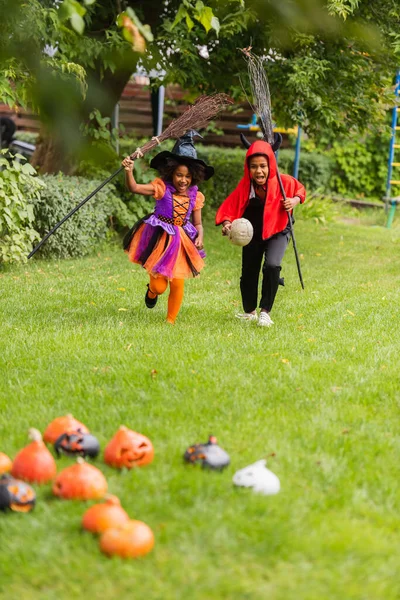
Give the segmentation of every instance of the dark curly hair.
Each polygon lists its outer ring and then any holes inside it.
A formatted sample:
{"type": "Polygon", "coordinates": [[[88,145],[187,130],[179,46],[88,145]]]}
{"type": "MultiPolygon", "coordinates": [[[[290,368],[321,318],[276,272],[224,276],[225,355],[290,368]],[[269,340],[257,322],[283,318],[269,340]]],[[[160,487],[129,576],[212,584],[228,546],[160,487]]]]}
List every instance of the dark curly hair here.
{"type": "Polygon", "coordinates": [[[197,185],[203,181],[205,174],[205,170],[203,166],[190,160],[186,160],[183,158],[179,160],[172,158],[167,158],[164,165],[159,167],[158,171],[163,179],[167,181],[172,181],[173,173],[181,164],[187,167],[192,177],[191,185],[197,185]]]}

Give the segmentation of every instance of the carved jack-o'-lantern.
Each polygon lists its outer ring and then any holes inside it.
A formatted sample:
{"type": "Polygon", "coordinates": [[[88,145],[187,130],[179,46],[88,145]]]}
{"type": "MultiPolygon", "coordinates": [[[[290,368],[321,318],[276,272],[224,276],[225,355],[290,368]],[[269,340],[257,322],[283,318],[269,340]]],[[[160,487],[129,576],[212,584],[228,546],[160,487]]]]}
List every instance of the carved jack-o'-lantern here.
{"type": "Polygon", "coordinates": [[[61,454],[72,455],[78,455],[84,457],[88,456],[94,458],[97,456],[100,450],[100,446],[96,437],[90,434],[82,433],[79,431],[69,431],[64,433],[58,438],[54,444],[54,446],[57,456],[61,454]]]}
{"type": "Polygon", "coordinates": [[[122,425],[117,432],[105,448],[104,455],[105,462],[111,466],[119,468],[125,467],[129,469],[138,466],[142,466],[151,463],[154,457],[154,449],[150,440],[145,436],[129,429],[122,425]]]}
{"type": "Polygon", "coordinates": [[[32,487],[24,482],[7,475],[0,477],[0,510],[4,510],[9,509],[15,512],[29,512],[34,508],[36,500],[36,495],[32,487]]]}

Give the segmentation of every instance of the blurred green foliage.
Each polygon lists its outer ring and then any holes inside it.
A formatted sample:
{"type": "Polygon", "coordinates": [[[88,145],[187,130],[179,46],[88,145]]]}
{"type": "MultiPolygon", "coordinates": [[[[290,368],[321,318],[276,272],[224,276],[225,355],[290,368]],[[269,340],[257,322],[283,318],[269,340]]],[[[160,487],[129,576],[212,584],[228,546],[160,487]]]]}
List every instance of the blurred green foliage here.
{"type": "Polygon", "coordinates": [[[393,0],[280,0],[241,0],[196,2],[192,0],[171,0],[160,9],[159,0],[128,0],[122,4],[105,0],[65,0],[59,4],[46,0],[0,0],[2,27],[0,31],[0,95],[5,103],[28,105],[38,111],[47,131],[58,138],[57,152],[46,162],[43,157],[36,164],[46,172],[73,171],[70,162],[64,167],[60,158],[63,152],[78,160],[78,151],[83,143],[80,127],[96,109],[104,120],[108,118],[128,79],[140,63],[148,73],[152,72],[152,84],[179,83],[192,97],[215,90],[230,92],[236,100],[244,100],[243,86],[249,92],[245,74],[246,67],[238,48],[251,44],[256,52],[265,56],[275,120],[285,127],[299,122],[309,132],[320,135],[348,134],[354,129],[363,129],[381,124],[386,110],[393,101],[391,86],[394,72],[400,61],[399,8],[393,0]]]}
{"type": "Polygon", "coordinates": [[[36,132],[19,130],[17,131],[16,131],[13,137],[14,139],[28,143],[33,144],[37,143],[38,133],[36,132]]]}

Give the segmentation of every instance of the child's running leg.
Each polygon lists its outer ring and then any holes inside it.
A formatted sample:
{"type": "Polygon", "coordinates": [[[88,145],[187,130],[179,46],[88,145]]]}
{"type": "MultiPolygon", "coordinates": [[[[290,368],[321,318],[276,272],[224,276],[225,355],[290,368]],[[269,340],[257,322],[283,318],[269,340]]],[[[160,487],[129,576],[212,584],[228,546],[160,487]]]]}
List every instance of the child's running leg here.
{"type": "Polygon", "coordinates": [[[251,241],[247,246],[242,248],[242,269],[240,281],[240,288],[241,292],[243,309],[246,314],[254,312],[257,306],[258,287],[259,277],[264,251],[264,247],[261,241],[251,241]]]}
{"type": "Polygon", "coordinates": [[[265,252],[265,258],[263,268],[262,296],[260,303],[260,308],[268,313],[271,311],[279,285],[279,280],[281,268],[281,264],[290,236],[289,234],[278,234],[266,242],[267,244],[265,252]]]}
{"type": "Polygon", "coordinates": [[[167,322],[173,324],[175,321],[180,309],[182,303],[184,292],[184,279],[177,279],[175,278],[170,281],[170,292],[168,300],[168,305],[167,322]]]}
{"type": "Polygon", "coordinates": [[[148,292],[149,297],[153,299],[160,295],[164,293],[168,285],[168,280],[164,277],[160,276],[158,277],[154,277],[150,274],[150,281],[149,285],[148,292]]]}

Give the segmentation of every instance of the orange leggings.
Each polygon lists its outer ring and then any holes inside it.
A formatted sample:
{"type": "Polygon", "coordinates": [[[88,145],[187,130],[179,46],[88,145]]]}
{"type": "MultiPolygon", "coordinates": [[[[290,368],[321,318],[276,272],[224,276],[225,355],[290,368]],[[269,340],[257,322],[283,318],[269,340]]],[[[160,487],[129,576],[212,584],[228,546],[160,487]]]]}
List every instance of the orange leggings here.
{"type": "MultiPolygon", "coordinates": [[[[173,324],[178,314],[182,303],[184,292],[184,279],[179,279],[175,278],[170,281],[170,293],[168,299],[168,303],[167,322],[172,323],[173,324]]],[[[149,287],[150,297],[163,294],[166,290],[168,286],[168,280],[161,276],[156,278],[150,275],[150,282],[149,287]]]]}

